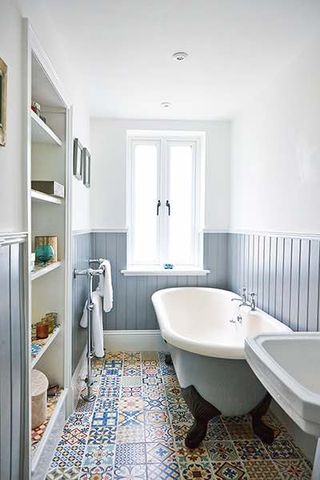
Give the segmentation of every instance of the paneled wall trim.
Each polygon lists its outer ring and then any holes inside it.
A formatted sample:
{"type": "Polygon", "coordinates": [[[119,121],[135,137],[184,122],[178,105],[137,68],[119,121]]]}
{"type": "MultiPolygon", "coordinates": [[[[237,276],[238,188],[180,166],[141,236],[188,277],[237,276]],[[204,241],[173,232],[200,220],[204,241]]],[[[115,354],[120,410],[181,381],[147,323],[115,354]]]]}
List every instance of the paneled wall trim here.
{"type": "Polygon", "coordinates": [[[110,313],[104,315],[104,329],[109,330],[148,330],[157,329],[158,325],[151,301],[151,296],[157,289],[180,286],[209,286],[223,288],[227,287],[227,233],[204,234],[204,268],[210,270],[209,274],[205,276],[130,276],[126,277],[120,273],[126,268],[127,242],[127,233],[112,233],[100,232],[92,234],[92,254],[95,259],[101,257],[110,259],[112,267],[112,276],[114,292],[114,307],[110,313]]]}
{"type": "Polygon", "coordinates": [[[24,310],[24,292],[23,288],[24,272],[24,243],[27,237],[26,233],[17,233],[13,234],[0,234],[0,377],[0,479],[16,479],[25,478],[28,458],[28,451],[25,447],[28,443],[27,431],[28,419],[27,406],[27,370],[28,360],[26,344],[27,340],[24,310]]]}
{"type": "Polygon", "coordinates": [[[257,303],[259,307],[295,330],[306,331],[319,331],[320,269],[320,236],[312,235],[304,235],[299,237],[293,234],[282,235],[262,234],[251,234],[239,233],[228,235],[228,288],[237,292],[242,286],[246,286],[249,290],[257,293],[257,303]]]}
{"type": "MultiPolygon", "coordinates": [[[[257,305],[295,330],[320,330],[320,235],[308,234],[257,232],[229,232],[205,230],[204,237],[204,268],[210,270],[210,274],[203,276],[153,276],[125,277],[119,272],[126,268],[126,230],[108,229],[74,236],[74,261],[74,265],[85,266],[89,256],[110,258],[112,268],[114,295],[114,309],[104,317],[104,329],[109,330],[150,330],[158,328],[157,322],[150,299],[153,292],[162,288],[181,286],[206,286],[229,289],[238,292],[243,285],[257,294],[257,305]]],[[[75,286],[74,297],[74,334],[83,340],[75,348],[80,355],[85,338],[78,326],[79,319],[85,300],[85,285],[75,286]]]]}

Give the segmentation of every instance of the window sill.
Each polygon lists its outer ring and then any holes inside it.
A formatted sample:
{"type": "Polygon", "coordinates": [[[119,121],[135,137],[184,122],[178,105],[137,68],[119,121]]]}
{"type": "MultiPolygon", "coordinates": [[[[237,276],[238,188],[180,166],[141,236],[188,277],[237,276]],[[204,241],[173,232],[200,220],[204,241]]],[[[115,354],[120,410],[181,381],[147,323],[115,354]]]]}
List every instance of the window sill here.
{"type": "Polygon", "coordinates": [[[210,273],[210,270],[198,268],[191,268],[193,267],[185,268],[181,267],[170,269],[159,268],[151,267],[153,268],[144,267],[139,268],[130,268],[122,270],[121,269],[121,273],[125,276],[204,276],[210,273]]]}

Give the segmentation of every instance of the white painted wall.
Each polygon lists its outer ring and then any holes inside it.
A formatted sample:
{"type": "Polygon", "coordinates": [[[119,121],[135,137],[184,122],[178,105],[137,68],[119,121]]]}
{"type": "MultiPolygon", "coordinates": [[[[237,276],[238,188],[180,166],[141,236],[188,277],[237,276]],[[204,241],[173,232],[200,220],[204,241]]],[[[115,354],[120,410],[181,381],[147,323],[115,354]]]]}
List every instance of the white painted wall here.
{"type": "Polygon", "coordinates": [[[320,233],[320,68],[319,59],[320,39],[315,39],[308,48],[275,79],[272,85],[257,98],[235,119],[233,131],[233,151],[231,169],[231,227],[235,230],[246,230],[301,233],[320,233]]]}
{"type": "MultiPolygon", "coordinates": [[[[64,87],[71,102],[74,106],[74,135],[79,137],[82,143],[90,148],[90,138],[89,117],[83,94],[77,81],[78,72],[71,70],[60,38],[42,2],[29,2],[25,0],[1,0],[0,31],[1,56],[8,65],[8,116],[7,121],[8,127],[7,144],[5,148],[0,147],[0,168],[1,173],[0,196],[0,231],[9,232],[26,230],[26,219],[24,214],[25,196],[25,179],[23,137],[23,121],[22,100],[24,80],[24,73],[22,69],[23,47],[22,16],[28,17],[34,30],[38,37],[42,46],[48,55],[64,87]]],[[[90,191],[83,186],[79,181],[73,178],[73,229],[85,229],[90,227],[90,191]]]]}
{"type": "Polygon", "coordinates": [[[205,227],[209,229],[225,230],[229,225],[229,192],[230,172],[229,168],[230,146],[230,123],[226,121],[199,122],[195,121],[143,120],[93,119],[91,123],[92,169],[91,216],[91,225],[93,229],[122,229],[126,227],[126,131],[131,129],[154,130],[189,130],[206,132],[207,148],[205,206],[205,227]]]}
{"type": "Polygon", "coordinates": [[[23,154],[21,138],[22,134],[22,114],[21,110],[22,94],[22,86],[21,65],[22,61],[21,46],[21,34],[20,15],[10,0],[1,0],[0,27],[0,43],[1,47],[0,54],[3,59],[8,65],[8,99],[7,122],[7,143],[6,147],[0,147],[0,232],[7,232],[21,231],[26,229],[23,206],[24,186],[23,154]]]}

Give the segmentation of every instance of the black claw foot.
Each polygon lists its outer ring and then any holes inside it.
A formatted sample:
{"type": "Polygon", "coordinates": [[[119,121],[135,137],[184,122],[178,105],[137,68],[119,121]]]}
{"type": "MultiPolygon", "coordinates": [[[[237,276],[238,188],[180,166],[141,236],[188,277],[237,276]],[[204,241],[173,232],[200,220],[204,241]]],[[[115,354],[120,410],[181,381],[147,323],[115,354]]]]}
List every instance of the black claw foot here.
{"type": "Polygon", "coordinates": [[[204,424],[196,421],[191,428],[188,433],[185,440],[185,444],[187,448],[192,449],[193,449],[199,446],[199,445],[205,437],[207,432],[207,423],[204,424]]]}
{"type": "Polygon", "coordinates": [[[172,354],[169,353],[165,354],[165,364],[169,366],[172,366],[173,364],[172,357],[171,359],[171,355],[172,354]]]}
{"type": "Polygon", "coordinates": [[[266,413],[270,405],[272,398],[268,392],[263,399],[250,413],[252,420],[252,426],[255,433],[263,442],[268,444],[272,444],[275,436],[273,429],[267,425],[263,422],[262,418],[266,413]]]}
{"type": "Polygon", "coordinates": [[[199,445],[206,435],[208,423],[210,419],[221,414],[219,410],[204,399],[201,396],[197,391],[194,386],[190,386],[182,389],[182,395],[195,419],[195,421],[188,433],[185,440],[185,444],[188,448],[193,449],[199,446],[199,445]]]}
{"type": "Polygon", "coordinates": [[[253,429],[255,433],[262,441],[263,442],[267,444],[272,444],[274,440],[275,436],[273,429],[267,425],[261,420],[259,421],[253,421],[253,429]]]}

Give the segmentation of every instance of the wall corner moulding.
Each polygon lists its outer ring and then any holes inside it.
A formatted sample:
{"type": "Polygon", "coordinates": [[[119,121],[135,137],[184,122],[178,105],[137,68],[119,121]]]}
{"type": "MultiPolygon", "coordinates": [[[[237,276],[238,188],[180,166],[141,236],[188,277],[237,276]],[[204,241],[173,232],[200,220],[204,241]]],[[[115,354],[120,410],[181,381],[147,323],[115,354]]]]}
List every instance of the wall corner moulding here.
{"type": "Polygon", "coordinates": [[[0,146],[6,146],[6,138],[7,116],[7,73],[8,69],[6,64],[2,58],[0,58],[0,146]]]}

